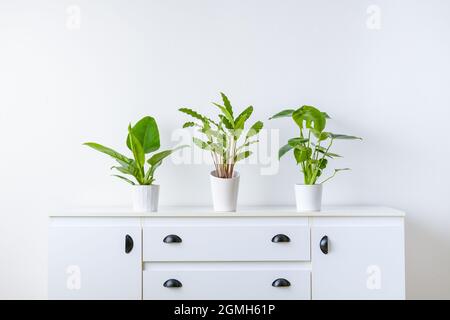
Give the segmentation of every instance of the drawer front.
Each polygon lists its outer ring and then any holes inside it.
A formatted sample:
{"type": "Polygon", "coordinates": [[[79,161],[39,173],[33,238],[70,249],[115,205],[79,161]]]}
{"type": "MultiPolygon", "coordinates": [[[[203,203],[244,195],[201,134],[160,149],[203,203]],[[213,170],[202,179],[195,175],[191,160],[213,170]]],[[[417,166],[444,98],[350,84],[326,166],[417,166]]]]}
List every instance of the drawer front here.
{"type": "Polygon", "coordinates": [[[245,300],[310,300],[310,271],[298,266],[290,266],[290,263],[149,263],[144,266],[143,279],[143,298],[147,300],[213,300],[222,299],[245,300]]]}
{"type": "Polygon", "coordinates": [[[310,232],[307,220],[302,218],[298,219],[283,218],[269,219],[260,218],[256,219],[182,219],[172,220],[168,219],[150,220],[144,224],[143,235],[143,261],[310,261],[310,232]]]}

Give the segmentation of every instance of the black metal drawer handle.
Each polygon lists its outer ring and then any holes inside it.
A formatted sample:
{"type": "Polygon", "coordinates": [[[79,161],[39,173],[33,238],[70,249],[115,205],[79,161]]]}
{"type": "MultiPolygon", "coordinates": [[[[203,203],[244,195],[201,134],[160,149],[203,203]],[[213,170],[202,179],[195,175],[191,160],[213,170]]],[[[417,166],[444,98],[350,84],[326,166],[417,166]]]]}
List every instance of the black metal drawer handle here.
{"type": "Polygon", "coordinates": [[[325,254],[328,254],[328,236],[323,236],[321,240],[320,241],[320,247],[321,251],[325,254]]]}
{"type": "Polygon", "coordinates": [[[163,285],[164,287],[169,288],[177,288],[182,287],[182,283],[179,281],[175,279],[170,279],[166,281],[165,281],[163,285]]]}
{"type": "Polygon", "coordinates": [[[287,280],[283,278],[280,278],[273,281],[272,286],[275,287],[290,287],[291,285],[291,283],[287,280]]]}
{"type": "Polygon", "coordinates": [[[132,250],[134,246],[134,244],[133,240],[131,236],[127,234],[125,237],[125,253],[129,254],[132,250]]]}
{"type": "Polygon", "coordinates": [[[277,243],[283,243],[290,242],[290,238],[286,235],[282,234],[278,234],[276,235],[272,238],[272,242],[277,243]]]}
{"type": "Polygon", "coordinates": [[[179,236],[175,235],[169,235],[167,236],[163,239],[164,244],[165,243],[181,243],[182,241],[182,240],[179,236]]]}

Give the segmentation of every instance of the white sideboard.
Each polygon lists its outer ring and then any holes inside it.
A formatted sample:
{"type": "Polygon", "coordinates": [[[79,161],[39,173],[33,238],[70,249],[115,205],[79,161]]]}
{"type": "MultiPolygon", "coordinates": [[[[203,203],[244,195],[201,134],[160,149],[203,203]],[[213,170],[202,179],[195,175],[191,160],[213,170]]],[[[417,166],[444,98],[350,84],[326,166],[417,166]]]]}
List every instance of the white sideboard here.
{"type": "Polygon", "coordinates": [[[282,207],[245,208],[235,213],[218,213],[206,208],[179,207],[163,209],[156,213],[137,213],[121,208],[84,210],[52,215],[49,226],[49,299],[58,299],[255,299],[405,299],[404,233],[404,213],[398,210],[381,207],[337,207],[314,213],[297,213],[294,208],[282,207]]]}

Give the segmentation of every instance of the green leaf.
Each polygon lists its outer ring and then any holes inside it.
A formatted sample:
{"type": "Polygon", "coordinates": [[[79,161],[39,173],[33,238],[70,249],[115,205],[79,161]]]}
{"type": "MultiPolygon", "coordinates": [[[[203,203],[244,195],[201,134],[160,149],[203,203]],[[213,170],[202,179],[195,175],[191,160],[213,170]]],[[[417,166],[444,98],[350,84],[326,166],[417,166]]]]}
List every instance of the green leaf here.
{"type": "Polygon", "coordinates": [[[121,172],[122,173],[129,175],[132,175],[138,181],[140,181],[142,171],[138,171],[140,170],[136,167],[134,159],[130,164],[129,164],[122,162],[118,160],[118,162],[122,165],[120,166],[112,166],[111,169],[115,169],[121,172]]]}
{"type": "Polygon", "coordinates": [[[228,143],[227,142],[227,136],[221,129],[220,131],[210,130],[209,132],[209,136],[215,138],[215,139],[217,142],[217,144],[223,147],[226,147],[228,143]]]}
{"type": "Polygon", "coordinates": [[[252,140],[254,141],[249,141],[245,143],[236,149],[239,150],[240,150],[244,148],[248,147],[252,144],[258,143],[260,141],[258,140],[252,140]]]}
{"type": "Polygon", "coordinates": [[[269,120],[270,120],[283,117],[291,117],[292,115],[295,110],[293,109],[286,109],[276,114],[269,118],[269,120]]]}
{"type": "Polygon", "coordinates": [[[195,126],[196,124],[193,122],[187,122],[183,124],[182,128],[186,128],[195,126]]]}
{"type": "Polygon", "coordinates": [[[341,134],[336,134],[329,132],[325,133],[332,139],[352,140],[362,140],[362,138],[354,136],[352,136],[341,134]]]}
{"type": "Polygon", "coordinates": [[[318,132],[322,132],[325,128],[326,124],[326,118],[324,114],[316,108],[311,106],[303,106],[295,111],[292,115],[293,120],[295,121],[300,128],[304,128],[303,124],[305,123],[306,128],[310,129],[312,128],[318,132]]]}
{"type": "Polygon", "coordinates": [[[132,165],[133,160],[132,159],[128,159],[130,160],[130,163],[127,163],[121,160],[117,159],[115,159],[120,165],[124,167],[128,167],[132,165]]]}
{"type": "Polygon", "coordinates": [[[161,152],[160,152],[153,155],[152,156],[151,158],[147,160],[147,163],[152,166],[161,161],[165,158],[171,155],[172,154],[172,150],[166,150],[161,152]]]}
{"type": "Polygon", "coordinates": [[[210,145],[206,142],[198,138],[194,137],[193,136],[193,141],[195,145],[196,145],[200,148],[206,150],[211,151],[211,149],[210,145]]]}
{"type": "Polygon", "coordinates": [[[221,121],[225,126],[225,128],[229,130],[233,130],[233,126],[230,122],[224,115],[220,114],[219,117],[221,121]]]}
{"type": "Polygon", "coordinates": [[[307,148],[303,147],[305,148],[295,148],[294,151],[294,155],[297,162],[297,164],[306,161],[311,158],[312,152],[311,148],[307,148]]]}
{"type": "Polygon", "coordinates": [[[235,129],[238,130],[243,130],[245,122],[247,121],[253,112],[253,106],[248,106],[235,120],[235,129]]]}
{"type": "Polygon", "coordinates": [[[200,148],[207,151],[211,151],[217,153],[222,154],[224,150],[223,146],[216,143],[214,143],[206,142],[202,140],[195,137],[193,137],[193,141],[195,145],[196,145],[200,148]]]}
{"type": "Polygon", "coordinates": [[[169,156],[176,151],[183,148],[188,147],[188,145],[181,145],[183,146],[179,146],[171,150],[167,150],[154,154],[151,158],[147,160],[147,163],[152,166],[154,166],[156,163],[161,162],[167,157],[169,156]]]}
{"type": "Polygon", "coordinates": [[[154,177],[155,172],[158,167],[162,164],[162,161],[156,163],[152,166],[151,166],[147,172],[145,180],[150,184],[155,180],[154,177]]]}
{"type": "Polygon", "coordinates": [[[207,121],[203,121],[203,127],[200,128],[199,131],[200,132],[206,135],[208,139],[211,139],[210,130],[211,132],[211,127],[207,121]]]}
{"type": "Polygon", "coordinates": [[[188,115],[203,122],[204,123],[206,122],[214,124],[216,126],[218,126],[218,124],[209,118],[204,116],[193,110],[188,108],[180,108],[179,111],[188,115]]]}
{"type": "Polygon", "coordinates": [[[299,146],[304,144],[305,142],[306,144],[309,140],[307,138],[303,138],[297,137],[288,140],[288,144],[292,146],[293,147],[299,146]]]}
{"type": "Polygon", "coordinates": [[[180,108],[179,111],[188,115],[201,121],[204,121],[208,119],[197,112],[191,109],[187,108],[180,108]]]}
{"type": "Polygon", "coordinates": [[[247,150],[248,151],[245,151],[236,155],[234,161],[235,162],[241,161],[242,160],[248,157],[252,154],[252,152],[247,150]]]}
{"type": "Polygon", "coordinates": [[[223,145],[218,143],[210,143],[209,146],[211,151],[212,151],[219,154],[225,154],[225,150],[226,151],[223,145]]]}
{"type": "Polygon", "coordinates": [[[133,161],[132,160],[110,148],[104,146],[93,142],[86,142],[88,143],[84,143],[84,145],[88,146],[98,151],[108,155],[112,157],[118,161],[128,164],[129,164],[133,161]]]}
{"type": "Polygon", "coordinates": [[[216,130],[209,130],[208,133],[208,135],[215,138],[219,140],[223,138],[225,134],[220,131],[216,130]]]}
{"type": "Polygon", "coordinates": [[[227,96],[222,92],[219,94],[221,94],[222,100],[225,107],[228,112],[231,116],[231,118],[234,118],[233,114],[233,110],[230,102],[227,96]]]}
{"type": "Polygon", "coordinates": [[[323,141],[329,138],[329,136],[327,132],[320,132],[312,128],[311,131],[314,135],[319,141],[323,141]]]}
{"type": "Polygon", "coordinates": [[[212,104],[216,106],[221,110],[222,114],[228,121],[232,128],[234,129],[234,119],[231,113],[223,106],[214,102],[212,104]]]}
{"type": "Polygon", "coordinates": [[[326,159],[322,159],[318,160],[318,165],[320,169],[325,169],[328,163],[328,160],[326,159]]]}
{"type": "MultiPolygon", "coordinates": [[[[134,136],[136,137],[143,149],[144,154],[148,154],[148,153],[156,151],[160,148],[160,139],[159,132],[156,121],[153,117],[147,116],[137,122],[135,126],[131,130],[134,136]]],[[[130,135],[127,135],[127,146],[131,151],[131,146],[130,135]]]]}
{"type": "Polygon", "coordinates": [[[126,167],[112,166],[111,169],[115,169],[124,174],[131,175],[133,175],[133,172],[130,171],[129,168],[126,167]]]}
{"type": "Polygon", "coordinates": [[[129,179],[125,177],[118,175],[111,175],[113,176],[121,179],[127,182],[128,183],[133,184],[131,185],[136,185],[136,183],[129,179]]]}
{"type": "Polygon", "coordinates": [[[130,149],[132,150],[137,167],[140,171],[142,171],[144,166],[145,160],[145,155],[144,150],[139,140],[134,134],[131,125],[129,125],[129,137],[130,149]]]}
{"type": "Polygon", "coordinates": [[[328,152],[327,152],[325,148],[317,146],[316,145],[316,149],[319,153],[323,154],[328,157],[332,158],[341,157],[340,155],[334,153],[328,152]]]}
{"type": "Polygon", "coordinates": [[[285,145],[279,149],[279,151],[278,155],[279,159],[289,151],[293,149],[293,147],[289,144],[287,144],[285,145]]]}
{"type": "Polygon", "coordinates": [[[261,130],[263,127],[263,122],[259,121],[256,122],[256,123],[252,125],[252,126],[249,130],[246,136],[246,140],[247,139],[258,134],[261,130]]]}

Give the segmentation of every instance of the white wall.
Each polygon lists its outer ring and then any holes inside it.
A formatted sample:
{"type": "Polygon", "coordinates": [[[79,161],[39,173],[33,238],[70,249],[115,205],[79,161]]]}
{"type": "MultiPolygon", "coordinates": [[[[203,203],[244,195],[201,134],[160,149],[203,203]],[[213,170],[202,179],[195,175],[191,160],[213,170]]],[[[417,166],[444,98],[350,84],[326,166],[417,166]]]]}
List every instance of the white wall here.
{"type": "MultiPolygon", "coordinates": [[[[122,149],[127,123],[147,114],[154,115],[159,122],[165,146],[170,144],[170,135],[186,118],[175,110],[182,105],[193,106],[205,113],[213,110],[208,102],[216,100],[220,90],[228,93],[234,103],[243,107],[251,103],[256,107],[255,118],[266,118],[282,108],[308,104],[316,105],[333,116],[333,128],[340,132],[357,134],[365,138],[363,143],[340,143],[335,149],[346,156],[335,165],[353,168],[325,186],[325,204],[382,204],[406,210],[407,292],[409,298],[450,298],[450,224],[448,146],[450,107],[450,18],[450,2],[443,0],[322,0],[318,1],[238,0],[219,1],[193,0],[123,1],[103,0],[40,1],[1,0],[0,5],[0,128],[1,146],[0,169],[0,298],[47,298],[47,214],[64,206],[127,204],[129,198],[127,186],[109,176],[110,160],[80,145],[89,139],[122,149]],[[381,30],[367,28],[367,7],[376,4],[381,11],[381,30]],[[80,29],[74,29],[66,10],[70,4],[81,9],[80,29]]],[[[293,204],[293,184],[301,178],[292,160],[285,159],[277,175],[261,176],[256,165],[242,165],[241,204],[293,204]]],[[[177,166],[169,161],[157,174],[162,185],[161,204],[210,204],[207,165],[177,166]]],[[[282,140],[294,134],[294,125],[281,121],[266,123],[269,128],[283,127],[282,140]]]]}

